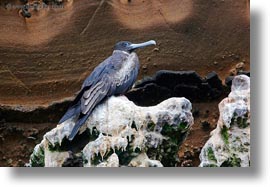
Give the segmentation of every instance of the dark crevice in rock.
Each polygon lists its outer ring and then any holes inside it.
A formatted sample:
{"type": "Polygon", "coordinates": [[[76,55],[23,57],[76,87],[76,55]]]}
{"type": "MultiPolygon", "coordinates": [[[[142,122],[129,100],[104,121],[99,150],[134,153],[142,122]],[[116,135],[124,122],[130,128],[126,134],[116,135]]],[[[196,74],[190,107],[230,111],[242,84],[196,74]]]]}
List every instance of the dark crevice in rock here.
{"type": "Polygon", "coordinates": [[[83,167],[83,159],[81,154],[75,154],[72,152],[70,152],[70,154],[69,159],[68,157],[62,165],[62,167],[83,167]]]}
{"type": "Polygon", "coordinates": [[[159,104],[158,103],[163,100],[172,97],[185,97],[192,102],[197,101],[205,101],[219,98],[221,95],[229,93],[229,90],[225,88],[222,84],[222,82],[218,76],[217,73],[213,72],[209,73],[205,78],[200,77],[195,71],[177,71],[161,70],[156,73],[153,77],[148,77],[142,80],[135,84],[134,88],[125,95],[134,102],[139,105],[146,106],[159,104]]]}

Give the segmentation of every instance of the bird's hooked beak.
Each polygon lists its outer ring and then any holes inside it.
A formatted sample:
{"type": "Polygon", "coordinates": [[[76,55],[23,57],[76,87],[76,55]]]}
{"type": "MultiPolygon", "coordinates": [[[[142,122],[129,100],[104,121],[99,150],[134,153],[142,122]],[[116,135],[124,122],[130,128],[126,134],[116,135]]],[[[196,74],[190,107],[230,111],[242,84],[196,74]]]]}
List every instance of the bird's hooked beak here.
{"type": "Polygon", "coordinates": [[[148,41],[143,43],[136,44],[132,44],[129,46],[130,50],[131,51],[132,51],[139,48],[143,48],[150,45],[156,45],[156,42],[153,40],[148,41]]]}

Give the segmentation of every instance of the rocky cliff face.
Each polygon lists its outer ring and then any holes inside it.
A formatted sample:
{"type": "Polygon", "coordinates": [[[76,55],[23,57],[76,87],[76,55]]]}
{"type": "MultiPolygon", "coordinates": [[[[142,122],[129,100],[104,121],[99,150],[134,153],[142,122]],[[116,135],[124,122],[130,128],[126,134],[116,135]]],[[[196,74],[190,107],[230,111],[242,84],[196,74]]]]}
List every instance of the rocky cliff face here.
{"type": "Polygon", "coordinates": [[[19,104],[26,107],[33,107],[46,106],[52,102],[59,101],[65,98],[70,97],[80,89],[81,84],[94,68],[111,54],[114,44],[121,40],[129,40],[135,43],[153,39],[157,41],[157,47],[153,50],[148,48],[138,52],[141,64],[140,79],[161,69],[176,70],[194,70],[204,77],[208,72],[216,71],[222,79],[228,75],[230,69],[240,62],[245,62],[245,70],[249,70],[249,5],[248,0],[205,1],[191,0],[139,0],[32,0],[24,1],[18,0],[0,0],[0,105],[11,106],[19,104]],[[21,12],[24,5],[29,6],[28,11],[32,16],[28,18],[22,16],[21,12]]]}
{"type": "Polygon", "coordinates": [[[215,130],[210,134],[212,135],[203,148],[200,155],[200,161],[201,159],[200,167],[250,167],[250,78],[244,75],[239,75],[234,78],[232,82],[232,87],[231,92],[228,97],[223,100],[219,105],[220,116],[215,130]]]}
{"type": "Polygon", "coordinates": [[[97,107],[89,118],[84,126],[72,142],[68,142],[67,137],[70,133],[75,123],[76,119],[71,119],[59,125],[44,135],[42,142],[35,147],[30,159],[30,166],[61,167],[61,166],[110,167],[126,166],[139,167],[148,167],[175,166],[178,162],[178,158],[177,154],[179,147],[186,136],[193,122],[191,110],[191,104],[186,98],[170,98],[155,106],[149,107],[138,107],[124,96],[119,97],[111,97],[102,104],[97,107]]]}

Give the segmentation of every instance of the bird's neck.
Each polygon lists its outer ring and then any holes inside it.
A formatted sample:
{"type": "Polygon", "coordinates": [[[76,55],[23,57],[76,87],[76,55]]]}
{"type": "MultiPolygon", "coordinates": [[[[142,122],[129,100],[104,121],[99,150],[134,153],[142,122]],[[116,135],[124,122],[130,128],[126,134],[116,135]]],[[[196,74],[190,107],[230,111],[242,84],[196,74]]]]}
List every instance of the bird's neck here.
{"type": "MultiPolygon", "coordinates": [[[[130,55],[131,53],[125,51],[122,51],[122,50],[115,50],[113,52],[114,55],[115,53],[121,53],[122,54],[130,55]]],[[[133,52],[132,53],[133,53],[133,52]]]]}

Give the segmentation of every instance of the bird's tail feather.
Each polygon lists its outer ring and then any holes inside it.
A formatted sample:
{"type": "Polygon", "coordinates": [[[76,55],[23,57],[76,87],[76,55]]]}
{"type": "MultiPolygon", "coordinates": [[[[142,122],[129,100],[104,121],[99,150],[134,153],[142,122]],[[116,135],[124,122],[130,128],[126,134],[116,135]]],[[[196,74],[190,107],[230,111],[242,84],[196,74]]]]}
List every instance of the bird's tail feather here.
{"type": "Polygon", "coordinates": [[[65,114],[60,120],[58,124],[60,124],[76,115],[79,115],[80,113],[80,102],[78,102],[78,103],[69,108],[68,110],[65,114]]]}
{"type": "Polygon", "coordinates": [[[68,138],[70,141],[73,140],[73,139],[78,132],[81,126],[85,123],[89,116],[89,114],[84,115],[82,118],[79,118],[72,130],[72,131],[69,136],[68,138]]]}

